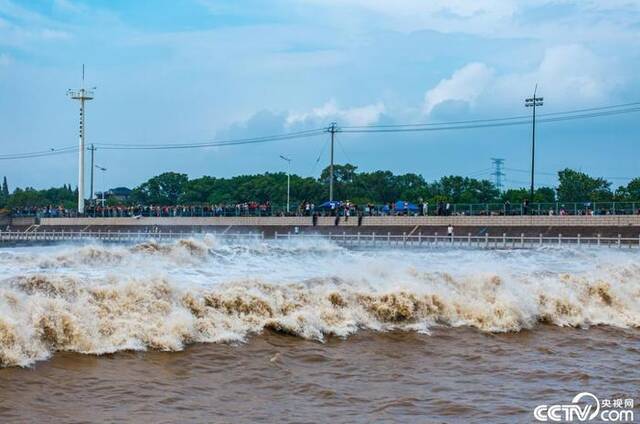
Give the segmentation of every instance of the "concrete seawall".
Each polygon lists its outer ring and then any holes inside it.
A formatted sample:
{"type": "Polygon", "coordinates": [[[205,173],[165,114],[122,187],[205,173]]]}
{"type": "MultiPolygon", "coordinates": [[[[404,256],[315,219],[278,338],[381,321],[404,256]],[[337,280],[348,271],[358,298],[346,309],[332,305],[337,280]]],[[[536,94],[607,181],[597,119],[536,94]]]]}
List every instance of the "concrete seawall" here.
{"type": "MultiPolygon", "coordinates": [[[[570,227],[640,227],[640,215],[607,215],[605,216],[466,216],[432,217],[381,216],[363,217],[361,228],[372,227],[413,227],[417,226],[438,227],[452,225],[456,227],[553,227],[557,228],[570,227]]],[[[143,217],[137,218],[41,218],[40,226],[68,227],[123,227],[130,226],[139,227],[143,226],[174,227],[217,227],[221,226],[260,227],[312,227],[311,217],[143,217]]],[[[338,227],[358,227],[358,217],[350,217],[347,221],[341,216],[338,227]]],[[[318,227],[335,227],[335,217],[318,217],[318,227]]]]}
{"type": "Polygon", "coordinates": [[[389,216],[365,217],[359,227],[357,216],[346,220],[342,216],[337,226],[334,217],[319,217],[317,226],[313,226],[311,217],[174,217],[108,218],[44,218],[39,221],[39,225],[25,222],[20,226],[13,224],[14,229],[20,231],[58,231],[147,232],[170,232],[193,233],[208,232],[221,234],[229,232],[260,233],[269,238],[288,233],[345,234],[379,235],[384,234],[403,235],[446,235],[448,225],[452,224],[456,235],[490,236],[543,236],[624,237],[638,238],[640,234],[640,215],[610,215],[608,216],[489,216],[415,217],[389,216]]]}

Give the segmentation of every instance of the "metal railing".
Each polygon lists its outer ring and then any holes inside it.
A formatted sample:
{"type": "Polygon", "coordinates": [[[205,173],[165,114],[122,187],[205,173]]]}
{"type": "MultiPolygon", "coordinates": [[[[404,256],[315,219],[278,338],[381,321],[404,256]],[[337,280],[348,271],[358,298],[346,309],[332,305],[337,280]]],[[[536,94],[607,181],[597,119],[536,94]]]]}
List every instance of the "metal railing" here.
{"type": "Polygon", "coordinates": [[[640,248],[640,236],[636,237],[603,237],[599,235],[595,237],[567,236],[560,234],[556,236],[545,236],[541,234],[537,236],[526,236],[522,234],[518,236],[509,236],[505,234],[498,236],[485,235],[475,236],[470,233],[464,236],[456,235],[424,235],[420,233],[413,235],[388,233],[384,234],[339,233],[319,234],[288,233],[284,234],[275,232],[275,240],[294,240],[298,239],[321,240],[327,240],[346,247],[381,248],[397,247],[406,248],[426,248],[441,247],[474,248],[510,249],[525,248],[537,248],[549,246],[578,247],[615,247],[640,248]]]}
{"type": "MultiPolygon", "coordinates": [[[[359,214],[366,216],[409,215],[450,216],[507,216],[530,215],[619,215],[640,214],[640,201],[636,202],[561,202],[520,204],[498,203],[448,203],[424,203],[410,209],[395,209],[386,205],[353,205],[349,210],[352,216],[359,214]]],[[[307,216],[314,212],[320,215],[345,215],[345,208],[340,206],[337,210],[319,209],[306,211],[301,207],[287,214],[284,209],[276,206],[238,207],[221,207],[194,205],[195,206],[161,207],[114,207],[100,210],[88,209],[83,216],[100,218],[129,217],[234,217],[249,216],[253,217],[268,216],[307,216]]],[[[59,217],[78,217],[77,211],[71,210],[23,208],[11,211],[12,217],[36,217],[40,218],[59,217]]]]}
{"type": "MultiPolygon", "coordinates": [[[[494,236],[487,234],[476,236],[470,234],[449,236],[436,233],[432,235],[410,234],[342,233],[317,234],[293,233],[277,233],[273,234],[275,240],[327,240],[346,247],[377,248],[430,248],[439,247],[513,249],[534,248],[549,246],[576,247],[597,247],[640,248],[640,237],[600,237],[564,236],[560,233],[556,236],[526,236],[522,234],[518,236],[509,236],[505,234],[494,236]]],[[[0,231],[0,243],[7,244],[23,242],[45,242],[84,241],[97,240],[105,242],[135,243],[153,240],[160,241],[169,241],[203,236],[203,233],[175,231],[150,232],[136,231],[73,231],[55,230],[41,231],[37,230],[28,232],[0,231]]],[[[207,233],[225,240],[246,242],[266,239],[264,233],[214,233],[207,233]]]]}
{"type": "MultiPolygon", "coordinates": [[[[634,214],[638,213],[639,202],[553,202],[549,203],[510,204],[503,203],[467,204],[453,204],[450,208],[451,213],[455,215],[564,215],[619,215],[634,214]]],[[[437,214],[437,207],[435,212],[430,211],[437,214]]]]}
{"type": "MultiPolygon", "coordinates": [[[[137,243],[151,240],[162,241],[185,239],[193,237],[200,237],[204,234],[184,231],[161,231],[157,232],[133,231],[83,231],[47,230],[43,231],[37,230],[24,232],[14,231],[0,231],[0,243],[29,242],[48,242],[81,241],[96,240],[108,242],[137,243]]],[[[264,233],[226,233],[208,232],[206,233],[227,240],[260,240],[264,239],[264,233]]]]}

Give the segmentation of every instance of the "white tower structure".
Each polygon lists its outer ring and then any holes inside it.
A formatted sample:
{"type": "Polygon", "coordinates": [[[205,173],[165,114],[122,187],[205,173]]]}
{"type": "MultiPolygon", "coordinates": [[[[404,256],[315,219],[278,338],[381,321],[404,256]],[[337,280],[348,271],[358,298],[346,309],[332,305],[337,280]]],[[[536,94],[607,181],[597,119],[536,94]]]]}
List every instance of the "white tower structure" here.
{"type": "Polygon", "coordinates": [[[84,161],[85,157],[85,102],[94,99],[94,91],[85,89],[84,86],[84,64],[82,70],[82,85],[80,89],[74,90],[68,90],[67,94],[73,99],[80,102],[79,138],[79,152],[78,175],[78,203],[77,208],[78,214],[84,214],[84,205],[85,201],[84,190],[84,179],[85,165],[84,161]]]}

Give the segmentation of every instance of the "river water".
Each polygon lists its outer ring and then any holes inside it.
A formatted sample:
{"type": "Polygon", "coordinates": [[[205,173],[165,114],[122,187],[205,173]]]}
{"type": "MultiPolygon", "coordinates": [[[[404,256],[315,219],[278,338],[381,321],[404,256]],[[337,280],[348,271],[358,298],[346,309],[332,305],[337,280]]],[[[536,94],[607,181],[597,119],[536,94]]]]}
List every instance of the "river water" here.
{"type": "Polygon", "coordinates": [[[638,252],[614,249],[467,250],[445,249],[405,250],[347,250],[327,242],[302,240],[225,242],[211,237],[160,244],[152,242],[130,246],[93,244],[1,249],[0,254],[0,422],[449,422],[534,422],[533,409],[540,404],[568,404],[577,393],[587,391],[603,399],[625,398],[640,402],[640,267],[638,252]]]}

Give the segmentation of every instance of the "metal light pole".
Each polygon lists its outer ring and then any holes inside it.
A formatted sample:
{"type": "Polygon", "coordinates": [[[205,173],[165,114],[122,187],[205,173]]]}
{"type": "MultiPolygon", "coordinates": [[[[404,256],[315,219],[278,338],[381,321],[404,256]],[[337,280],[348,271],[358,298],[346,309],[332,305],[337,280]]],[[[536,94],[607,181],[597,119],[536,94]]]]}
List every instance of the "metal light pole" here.
{"type": "Polygon", "coordinates": [[[536,97],[537,87],[537,83],[534,90],[533,97],[525,99],[525,107],[532,107],[532,145],[531,168],[531,182],[530,193],[531,201],[533,201],[534,193],[534,186],[535,164],[535,136],[536,114],[536,107],[543,106],[543,97],[536,97]]]}
{"type": "MultiPolygon", "coordinates": [[[[94,167],[99,170],[103,172],[103,173],[107,171],[107,169],[98,165],[95,165],[94,167]]],[[[101,200],[103,208],[105,205],[104,188],[103,189],[101,194],[102,200],[101,200]]],[[[93,174],[93,170],[92,168],[92,172],[93,174]]]]}
{"type": "Polygon", "coordinates": [[[335,134],[337,131],[337,126],[336,122],[332,122],[327,131],[331,133],[331,138],[330,161],[330,182],[329,201],[333,201],[333,196],[334,174],[334,148],[335,134]]]}
{"type": "Polygon", "coordinates": [[[287,180],[287,213],[291,212],[290,211],[290,178],[291,172],[290,174],[291,163],[291,159],[288,158],[280,154],[280,158],[286,161],[287,161],[288,165],[287,180]]]}
{"type": "Polygon", "coordinates": [[[80,102],[80,113],[79,136],[78,186],[78,201],[77,210],[79,214],[83,214],[85,201],[84,194],[84,178],[85,166],[84,162],[85,148],[85,102],[93,99],[94,90],[86,90],[84,87],[84,64],[82,70],[82,87],[78,90],[68,90],[67,93],[71,98],[80,102]]]}

